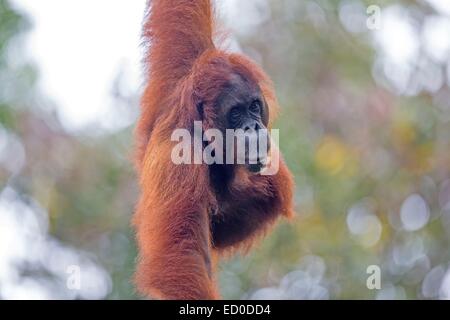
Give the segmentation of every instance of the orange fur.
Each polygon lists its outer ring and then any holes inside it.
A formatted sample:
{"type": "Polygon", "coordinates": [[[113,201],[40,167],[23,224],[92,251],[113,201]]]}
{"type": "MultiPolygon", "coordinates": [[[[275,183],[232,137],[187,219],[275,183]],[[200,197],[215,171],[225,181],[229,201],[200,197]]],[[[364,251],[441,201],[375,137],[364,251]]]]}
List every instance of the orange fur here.
{"type": "Polygon", "coordinates": [[[205,103],[207,116],[203,125],[213,127],[216,121],[212,103],[220,94],[220,90],[236,73],[258,84],[269,106],[270,124],[276,115],[277,104],[270,80],[259,67],[245,57],[216,49],[213,43],[213,12],[210,0],[154,0],[150,2],[143,33],[149,47],[145,58],[148,80],[141,102],[141,113],[136,130],[136,166],[139,176],[141,193],[133,221],[136,231],[139,250],[139,259],[135,279],[139,291],[149,297],[163,299],[219,299],[214,274],[215,257],[237,248],[247,248],[271,226],[279,216],[292,217],[292,200],[293,180],[285,164],[281,160],[280,171],[274,176],[251,175],[240,167],[236,166],[234,177],[225,195],[217,195],[211,185],[209,168],[206,164],[196,165],[174,165],[170,158],[172,147],[176,144],[169,139],[174,129],[185,128],[192,132],[194,120],[202,120],[196,107],[200,100],[205,103]],[[210,215],[214,208],[218,215],[210,215]]]}

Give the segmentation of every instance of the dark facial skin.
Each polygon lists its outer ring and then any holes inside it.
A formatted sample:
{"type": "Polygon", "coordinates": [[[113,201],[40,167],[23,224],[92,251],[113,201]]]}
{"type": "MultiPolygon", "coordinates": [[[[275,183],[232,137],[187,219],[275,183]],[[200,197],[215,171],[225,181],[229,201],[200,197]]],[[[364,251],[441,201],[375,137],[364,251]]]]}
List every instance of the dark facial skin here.
{"type": "MultiPolygon", "coordinates": [[[[214,124],[216,128],[222,131],[223,136],[226,141],[226,129],[241,129],[254,135],[258,135],[258,130],[266,129],[268,124],[268,107],[266,102],[259,87],[256,83],[245,79],[239,75],[235,75],[223,90],[214,104],[215,119],[214,124]]],[[[220,202],[228,197],[229,187],[233,180],[236,172],[236,164],[212,164],[210,167],[210,175],[212,186],[215,190],[218,202],[220,202]]],[[[255,174],[259,173],[264,167],[260,160],[255,164],[250,164],[247,158],[244,166],[250,173],[255,174]]],[[[224,141],[224,149],[228,142],[224,141]]],[[[267,143],[271,142],[267,136],[267,143]]],[[[270,148],[270,143],[266,146],[270,148]]]]}
{"type": "MultiPolygon", "coordinates": [[[[267,128],[268,116],[268,110],[267,105],[257,84],[247,80],[236,74],[224,89],[217,102],[217,112],[223,128],[219,128],[223,131],[225,138],[225,129],[231,129],[235,130],[240,129],[244,131],[246,135],[246,143],[252,138],[257,140],[259,146],[258,131],[267,128]]],[[[245,162],[248,170],[254,173],[260,172],[264,165],[261,163],[261,159],[257,159],[257,163],[249,163],[248,150],[246,150],[246,158],[245,162]]],[[[266,143],[269,143],[269,138],[266,143]]]]}
{"type": "Polygon", "coordinates": [[[235,75],[229,83],[224,89],[217,102],[217,110],[220,119],[223,119],[226,129],[241,129],[246,130],[253,129],[253,130],[266,129],[268,117],[268,112],[266,104],[259,88],[256,84],[244,79],[240,75],[235,75]]]}

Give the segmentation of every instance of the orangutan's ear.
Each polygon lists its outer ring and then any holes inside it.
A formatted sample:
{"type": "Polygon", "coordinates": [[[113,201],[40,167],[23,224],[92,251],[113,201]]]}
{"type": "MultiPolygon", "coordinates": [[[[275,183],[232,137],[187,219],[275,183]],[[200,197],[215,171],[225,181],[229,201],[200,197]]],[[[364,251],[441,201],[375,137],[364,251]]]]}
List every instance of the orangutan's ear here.
{"type": "Polygon", "coordinates": [[[264,96],[263,98],[263,104],[261,112],[261,119],[263,123],[266,127],[268,127],[270,116],[269,110],[269,106],[264,96]]]}

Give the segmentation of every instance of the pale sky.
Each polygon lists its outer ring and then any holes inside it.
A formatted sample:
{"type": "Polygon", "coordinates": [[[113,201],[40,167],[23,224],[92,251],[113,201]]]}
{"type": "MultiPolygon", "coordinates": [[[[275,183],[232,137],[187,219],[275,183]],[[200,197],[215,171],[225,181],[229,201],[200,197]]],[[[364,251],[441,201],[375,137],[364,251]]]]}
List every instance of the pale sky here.
{"type": "MultiPolygon", "coordinates": [[[[136,88],[140,86],[140,29],[146,0],[66,0],[62,1],[50,0],[14,0],[18,7],[23,8],[32,20],[33,26],[27,45],[28,53],[38,66],[40,87],[58,106],[65,127],[75,129],[100,120],[112,105],[110,95],[112,83],[120,66],[124,67],[130,86],[136,88]]],[[[107,122],[99,124],[108,126],[107,122]]]]}

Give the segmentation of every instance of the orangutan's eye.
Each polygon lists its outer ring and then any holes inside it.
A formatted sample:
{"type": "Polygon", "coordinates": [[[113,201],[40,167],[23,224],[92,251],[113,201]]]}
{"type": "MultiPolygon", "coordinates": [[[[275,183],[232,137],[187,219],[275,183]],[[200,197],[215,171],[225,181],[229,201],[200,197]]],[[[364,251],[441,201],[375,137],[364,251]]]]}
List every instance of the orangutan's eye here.
{"type": "Polygon", "coordinates": [[[239,107],[234,107],[230,110],[229,115],[229,117],[232,122],[235,122],[239,120],[241,116],[241,111],[239,107]]]}
{"type": "Polygon", "coordinates": [[[259,114],[261,109],[261,104],[259,100],[254,100],[249,107],[250,112],[255,114],[259,114]]]}

